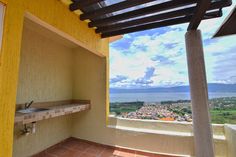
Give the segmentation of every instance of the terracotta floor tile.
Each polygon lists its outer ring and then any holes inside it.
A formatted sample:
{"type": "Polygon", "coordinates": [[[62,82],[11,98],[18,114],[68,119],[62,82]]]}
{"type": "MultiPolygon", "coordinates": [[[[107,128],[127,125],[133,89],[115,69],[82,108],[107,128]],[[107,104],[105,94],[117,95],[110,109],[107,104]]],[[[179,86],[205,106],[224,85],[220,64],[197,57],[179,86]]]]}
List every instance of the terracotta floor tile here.
{"type": "Polygon", "coordinates": [[[113,151],[114,155],[118,156],[120,154],[120,150],[116,149],[114,149],[114,153],[113,151]]]}
{"type": "Polygon", "coordinates": [[[80,157],[83,152],[79,151],[72,150],[68,150],[62,155],[57,157],[80,157]]]}
{"type": "Polygon", "coordinates": [[[142,152],[136,152],[136,157],[155,157],[155,155],[150,153],[142,152]]]}
{"type": "Polygon", "coordinates": [[[160,155],[157,154],[153,156],[156,157],[175,157],[177,156],[172,156],[164,155],[160,155]]]}
{"type": "Polygon", "coordinates": [[[131,150],[119,149],[117,150],[118,154],[116,154],[120,157],[135,157],[135,151],[131,150]]]}
{"type": "Polygon", "coordinates": [[[47,151],[46,149],[46,153],[51,154],[49,155],[63,156],[66,152],[67,151],[69,150],[61,146],[56,146],[58,147],[53,147],[48,149],[47,151]]]}
{"type": "Polygon", "coordinates": [[[79,156],[82,157],[97,157],[97,155],[95,155],[87,153],[83,153],[79,156]]]}
{"type": "Polygon", "coordinates": [[[83,142],[73,142],[71,143],[66,145],[65,147],[69,148],[70,149],[82,151],[86,151],[90,146],[91,148],[91,145],[87,143],[83,142]]]}
{"type": "Polygon", "coordinates": [[[31,157],[58,157],[56,155],[52,155],[45,152],[42,152],[33,156],[31,157]]]}
{"type": "Polygon", "coordinates": [[[175,156],[170,156],[158,155],[142,152],[131,150],[124,149],[120,148],[116,148],[112,147],[85,141],[73,138],[70,138],[60,143],[55,145],[40,153],[33,156],[34,157],[173,157],[175,156]]]}
{"type": "Polygon", "coordinates": [[[68,146],[75,145],[76,143],[76,146],[79,142],[80,141],[71,140],[67,140],[65,141],[60,145],[64,146],[68,146]]]}
{"type": "Polygon", "coordinates": [[[117,157],[118,153],[118,151],[114,149],[110,148],[105,148],[101,154],[100,157],[117,157]]]}
{"type": "Polygon", "coordinates": [[[105,149],[106,148],[98,145],[93,145],[89,147],[86,151],[86,153],[92,154],[95,155],[100,155],[105,149]]]}
{"type": "Polygon", "coordinates": [[[77,148],[78,146],[79,148],[79,144],[77,142],[73,141],[65,141],[64,144],[63,142],[61,146],[66,148],[69,149],[73,150],[77,148]]]}

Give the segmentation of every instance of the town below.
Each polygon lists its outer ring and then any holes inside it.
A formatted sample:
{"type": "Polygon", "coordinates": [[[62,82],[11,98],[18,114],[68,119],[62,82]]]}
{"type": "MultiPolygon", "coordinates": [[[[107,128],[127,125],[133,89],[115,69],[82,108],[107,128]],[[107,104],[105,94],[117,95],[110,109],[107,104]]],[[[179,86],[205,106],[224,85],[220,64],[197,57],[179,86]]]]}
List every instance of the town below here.
{"type": "MultiPolygon", "coordinates": [[[[151,102],[144,102],[140,101],[132,102],[116,102],[110,103],[110,114],[114,114],[118,117],[134,119],[145,119],[156,120],[171,121],[192,122],[191,100],[178,100],[177,101],[173,101],[151,102]]],[[[225,97],[221,98],[214,98],[209,100],[209,104],[212,123],[221,124],[227,123],[232,124],[236,124],[236,97],[225,97]]]]}

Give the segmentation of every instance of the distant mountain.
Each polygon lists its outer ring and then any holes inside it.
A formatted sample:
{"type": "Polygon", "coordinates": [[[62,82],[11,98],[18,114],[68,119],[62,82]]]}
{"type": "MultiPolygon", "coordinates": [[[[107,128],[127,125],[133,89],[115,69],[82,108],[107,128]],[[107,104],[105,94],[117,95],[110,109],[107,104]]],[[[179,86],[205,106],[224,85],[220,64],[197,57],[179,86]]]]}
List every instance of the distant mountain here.
{"type": "MultiPolygon", "coordinates": [[[[146,93],[163,92],[188,92],[190,91],[189,86],[177,86],[175,87],[161,87],[151,88],[133,89],[128,89],[114,88],[110,88],[110,93],[146,93]]],[[[223,84],[211,83],[209,84],[208,85],[208,91],[211,92],[236,92],[236,84],[223,84]]]]}

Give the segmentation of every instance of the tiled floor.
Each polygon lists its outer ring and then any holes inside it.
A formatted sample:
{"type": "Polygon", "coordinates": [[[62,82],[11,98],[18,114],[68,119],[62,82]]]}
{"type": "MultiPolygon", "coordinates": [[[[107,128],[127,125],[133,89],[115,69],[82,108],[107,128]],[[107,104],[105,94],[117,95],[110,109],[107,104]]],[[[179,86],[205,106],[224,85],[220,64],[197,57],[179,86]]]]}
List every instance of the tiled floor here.
{"type": "Polygon", "coordinates": [[[158,155],[130,150],[118,148],[115,148],[103,145],[85,141],[73,138],[69,138],[63,142],[51,147],[44,151],[38,154],[33,156],[34,157],[169,157],[171,156],[158,155]]]}

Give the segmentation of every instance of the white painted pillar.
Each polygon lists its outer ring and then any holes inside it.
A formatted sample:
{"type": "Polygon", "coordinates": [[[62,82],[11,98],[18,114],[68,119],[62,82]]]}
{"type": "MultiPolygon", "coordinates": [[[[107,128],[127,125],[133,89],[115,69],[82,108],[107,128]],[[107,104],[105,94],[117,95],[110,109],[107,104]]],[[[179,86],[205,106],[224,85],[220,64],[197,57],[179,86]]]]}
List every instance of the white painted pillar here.
{"type": "Polygon", "coordinates": [[[188,66],[189,79],[191,95],[192,110],[193,122],[194,135],[195,157],[214,157],[214,149],[212,133],[212,128],[210,118],[208,100],[208,94],[206,76],[204,60],[203,48],[202,44],[201,31],[199,30],[192,30],[187,32],[185,36],[187,56],[188,66]]]}

